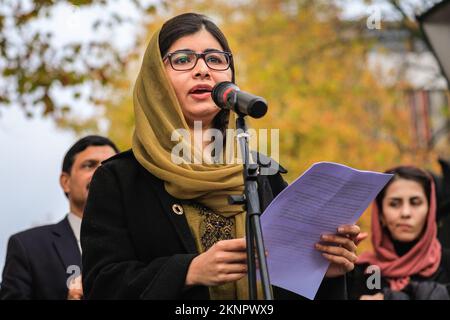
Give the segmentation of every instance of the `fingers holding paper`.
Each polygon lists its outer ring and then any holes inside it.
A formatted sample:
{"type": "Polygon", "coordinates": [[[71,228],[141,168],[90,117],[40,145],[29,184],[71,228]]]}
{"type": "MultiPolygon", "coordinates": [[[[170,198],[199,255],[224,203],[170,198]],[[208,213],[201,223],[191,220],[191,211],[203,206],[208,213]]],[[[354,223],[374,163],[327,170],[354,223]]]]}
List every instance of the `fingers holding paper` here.
{"type": "Polygon", "coordinates": [[[360,228],[356,225],[345,225],[339,227],[336,234],[327,234],[321,236],[321,241],[315,245],[316,249],[321,252],[324,258],[331,262],[325,276],[328,277],[336,277],[341,276],[354,269],[354,265],[357,259],[356,250],[359,240],[360,228]]]}

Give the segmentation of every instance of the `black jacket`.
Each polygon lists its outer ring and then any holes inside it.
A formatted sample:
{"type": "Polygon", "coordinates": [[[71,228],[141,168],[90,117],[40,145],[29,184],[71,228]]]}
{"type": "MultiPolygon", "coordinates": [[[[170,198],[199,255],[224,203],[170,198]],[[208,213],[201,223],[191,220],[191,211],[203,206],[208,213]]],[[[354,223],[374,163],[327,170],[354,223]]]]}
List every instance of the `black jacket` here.
{"type": "MultiPolygon", "coordinates": [[[[131,151],[127,151],[107,160],[97,169],[92,180],[81,230],[81,241],[83,252],[83,285],[85,298],[92,299],[209,299],[208,289],[204,286],[198,286],[186,289],[184,285],[188,268],[191,261],[198,253],[185,216],[174,213],[172,206],[182,202],[166,192],[162,181],[151,174],[138,163],[131,151]]],[[[269,176],[260,176],[259,191],[262,208],[266,207],[274,197],[287,185],[279,173],[269,176]]],[[[319,290],[317,298],[341,299],[346,297],[345,286],[345,277],[325,280],[319,290]]],[[[299,296],[282,289],[274,287],[275,296],[282,299],[299,298],[299,296]]]]}
{"type": "Polygon", "coordinates": [[[10,237],[8,244],[5,266],[3,271],[2,282],[0,292],[0,299],[67,299],[68,288],[66,284],[68,279],[73,273],[66,273],[69,266],[76,266],[81,269],[81,256],[75,236],[66,217],[57,224],[38,227],[21,232],[10,237]]]}
{"type": "Polygon", "coordinates": [[[443,248],[440,265],[437,271],[431,277],[424,277],[417,275],[411,275],[410,284],[401,291],[397,292],[392,291],[386,278],[381,275],[379,283],[379,288],[376,288],[373,274],[365,274],[368,264],[357,265],[353,271],[347,274],[347,283],[349,299],[353,300],[357,300],[363,295],[373,295],[379,293],[383,293],[386,300],[448,300],[450,296],[450,250],[443,248]]]}

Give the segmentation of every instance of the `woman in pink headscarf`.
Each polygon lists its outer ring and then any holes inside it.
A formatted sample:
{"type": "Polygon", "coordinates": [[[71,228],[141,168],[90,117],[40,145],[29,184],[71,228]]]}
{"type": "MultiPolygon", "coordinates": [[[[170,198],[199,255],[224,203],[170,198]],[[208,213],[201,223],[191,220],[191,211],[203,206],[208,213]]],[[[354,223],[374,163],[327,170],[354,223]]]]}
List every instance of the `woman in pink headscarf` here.
{"type": "Polygon", "coordinates": [[[363,253],[359,258],[354,269],[348,276],[349,299],[374,300],[408,300],[449,299],[450,267],[450,251],[442,248],[437,238],[436,211],[436,200],[434,183],[428,174],[418,168],[402,166],[390,170],[386,173],[391,173],[395,176],[378,195],[372,209],[372,243],[374,251],[363,253]]]}

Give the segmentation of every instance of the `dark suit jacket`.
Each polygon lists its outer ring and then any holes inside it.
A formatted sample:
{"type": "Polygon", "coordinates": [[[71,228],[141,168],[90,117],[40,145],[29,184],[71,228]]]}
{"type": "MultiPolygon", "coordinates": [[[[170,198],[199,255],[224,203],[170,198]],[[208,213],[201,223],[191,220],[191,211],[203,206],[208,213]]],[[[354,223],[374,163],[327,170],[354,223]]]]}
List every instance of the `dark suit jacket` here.
{"type": "Polygon", "coordinates": [[[67,299],[68,289],[66,283],[68,278],[71,274],[66,273],[68,266],[75,265],[81,267],[81,257],[75,236],[66,217],[57,224],[38,227],[18,233],[10,237],[8,245],[5,267],[4,267],[0,292],[0,299],[67,299]]]}
{"type": "MultiPolygon", "coordinates": [[[[83,252],[83,285],[85,298],[92,299],[209,299],[208,287],[198,286],[186,289],[184,285],[188,268],[191,261],[198,253],[185,216],[176,214],[172,209],[173,204],[181,204],[182,200],[176,199],[166,192],[162,181],[151,174],[138,163],[131,151],[127,151],[107,160],[96,170],[91,185],[81,229],[81,241],[83,252]]],[[[263,210],[277,194],[287,185],[278,171],[274,175],[260,176],[259,192],[263,210]]],[[[345,286],[345,276],[324,281],[316,298],[342,299],[346,297],[345,286]]],[[[285,299],[300,297],[282,289],[274,287],[275,297],[285,299]]]]}

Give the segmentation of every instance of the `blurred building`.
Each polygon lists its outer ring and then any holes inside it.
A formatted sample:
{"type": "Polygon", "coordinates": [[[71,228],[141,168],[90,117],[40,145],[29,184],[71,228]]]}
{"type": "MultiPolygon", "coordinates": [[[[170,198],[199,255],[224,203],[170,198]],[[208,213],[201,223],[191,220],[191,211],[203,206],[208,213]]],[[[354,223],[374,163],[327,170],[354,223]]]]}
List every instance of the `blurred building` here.
{"type": "Polygon", "coordinates": [[[438,236],[441,243],[444,247],[450,248],[450,128],[450,95],[447,81],[442,74],[439,65],[434,56],[421,38],[413,35],[411,30],[406,30],[397,25],[387,25],[379,30],[371,30],[367,31],[369,38],[374,39],[376,44],[368,57],[369,65],[374,73],[379,77],[380,81],[387,85],[400,84],[404,87],[405,104],[409,110],[410,118],[411,150],[426,151],[432,150],[436,151],[446,159],[439,159],[441,173],[432,173],[436,186],[438,205],[437,211],[438,229],[438,236]]]}
{"type": "Polygon", "coordinates": [[[446,80],[442,75],[437,61],[424,42],[417,37],[411,36],[411,31],[402,29],[396,25],[385,24],[381,30],[367,30],[369,38],[376,40],[376,45],[369,55],[369,65],[379,77],[381,81],[387,85],[402,83],[405,88],[405,99],[410,111],[410,121],[412,148],[417,149],[430,149],[441,150],[446,154],[450,154],[450,97],[446,80]]]}

